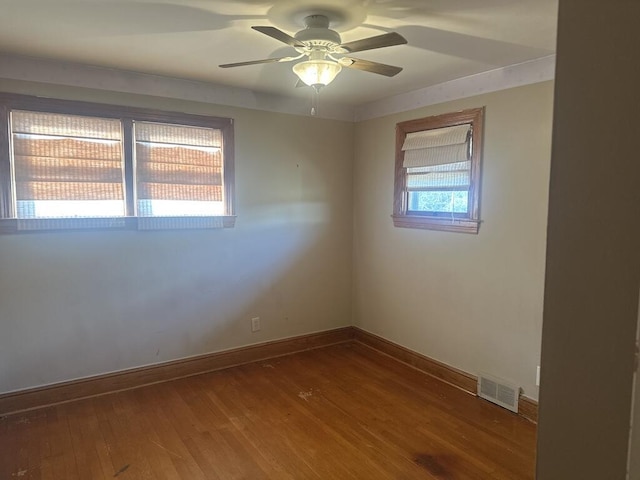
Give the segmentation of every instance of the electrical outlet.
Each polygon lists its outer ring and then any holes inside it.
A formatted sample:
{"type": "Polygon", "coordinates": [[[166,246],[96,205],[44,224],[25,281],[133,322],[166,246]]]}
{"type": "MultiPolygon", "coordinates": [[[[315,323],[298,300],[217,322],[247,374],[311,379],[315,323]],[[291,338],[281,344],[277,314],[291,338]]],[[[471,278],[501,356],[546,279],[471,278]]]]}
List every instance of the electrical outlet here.
{"type": "Polygon", "coordinates": [[[251,331],[254,332],[260,331],[261,328],[260,323],[260,317],[255,317],[251,319],[251,331]]]}
{"type": "Polygon", "coordinates": [[[536,375],[536,386],[539,386],[540,384],[540,366],[537,366],[536,375]]]}

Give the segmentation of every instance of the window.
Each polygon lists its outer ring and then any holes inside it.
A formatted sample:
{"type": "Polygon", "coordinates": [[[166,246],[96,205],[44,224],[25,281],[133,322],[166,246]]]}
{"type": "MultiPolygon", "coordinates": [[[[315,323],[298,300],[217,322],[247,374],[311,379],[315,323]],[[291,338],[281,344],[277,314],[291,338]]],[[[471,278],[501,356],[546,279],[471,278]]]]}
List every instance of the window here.
{"type": "Polygon", "coordinates": [[[477,233],[479,225],[479,197],[482,135],[484,108],[479,108],[398,123],[396,127],[396,153],[393,220],[396,227],[431,229],[471,233],[477,233]]]}
{"type": "Polygon", "coordinates": [[[0,231],[9,231],[76,228],[138,228],[143,229],[232,227],[235,221],[233,201],[233,125],[230,119],[46,99],[15,95],[0,95],[0,231]]]}
{"type": "Polygon", "coordinates": [[[15,192],[16,217],[20,219],[98,217],[125,217],[124,174],[122,155],[122,133],[119,120],[14,110],[10,112],[11,138],[15,192]]]}

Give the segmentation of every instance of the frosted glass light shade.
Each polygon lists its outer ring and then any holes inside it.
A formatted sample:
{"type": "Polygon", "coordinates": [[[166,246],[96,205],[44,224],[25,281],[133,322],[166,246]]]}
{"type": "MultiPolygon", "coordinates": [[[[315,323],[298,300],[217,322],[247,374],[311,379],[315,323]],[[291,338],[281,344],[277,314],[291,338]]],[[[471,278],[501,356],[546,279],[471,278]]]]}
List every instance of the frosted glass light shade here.
{"type": "Polygon", "coordinates": [[[325,86],[332,82],[337,75],[342,69],[341,65],[336,62],[325,60],[311,60],[294,64],[293,69],[294,73],[299,77],[301,81],[310,86],[319,85],[325,86]]]}

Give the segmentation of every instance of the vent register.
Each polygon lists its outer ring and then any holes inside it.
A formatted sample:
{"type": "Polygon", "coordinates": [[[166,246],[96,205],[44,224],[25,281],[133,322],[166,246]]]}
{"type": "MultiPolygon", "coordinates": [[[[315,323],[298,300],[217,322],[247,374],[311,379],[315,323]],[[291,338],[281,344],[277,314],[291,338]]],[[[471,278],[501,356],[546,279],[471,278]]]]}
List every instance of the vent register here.
{"type": "Polygon", "coordinates": [[[518,412],[518,401],[520,392],[520,388],[510,383],[492,376],[483,374],[478,375],[478,396],[494,403],[516,413],[518,412]]]}

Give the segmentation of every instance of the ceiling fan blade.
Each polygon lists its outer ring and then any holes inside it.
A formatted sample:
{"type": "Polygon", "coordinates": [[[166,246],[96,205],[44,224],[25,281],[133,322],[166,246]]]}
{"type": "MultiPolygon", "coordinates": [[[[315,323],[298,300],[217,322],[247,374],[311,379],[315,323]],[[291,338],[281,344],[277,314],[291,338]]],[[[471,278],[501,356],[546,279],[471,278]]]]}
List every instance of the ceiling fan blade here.
{"type": "Polygon", "coordinates": [[[268,26],[252,26],[251,28],[262,33],[280,41],[294,47],[300,48],[304,48],[306,45],[301,42],[293,37],[282,31],[274,27],[268,26]]]}
{"type": "Polygon", "coordinates": [[[350,53],[380,48],[397,45],[406,44],[407,40],[401,35],[395,32],[389,33],[350,42],[341,45],[339,45],[350,53]]]}
{"type": "Polygon", "coordinates": [[[400,67],[393,66],[375,62],[349,57],[342,57],[339,62],[342,66],[378,74],[390,77],[394,76],[404,70],[400,67]]]}
{"type": "Polygon", "coordinates": [[[275,63],[280,62],[284,62],[292,60],[292,57],[280,57],[278,58],[273,58],[258,60],[241,62],[226,64],[219,65],[220,68],[228,68],[244,66],[260,64],[275,63]]]}

